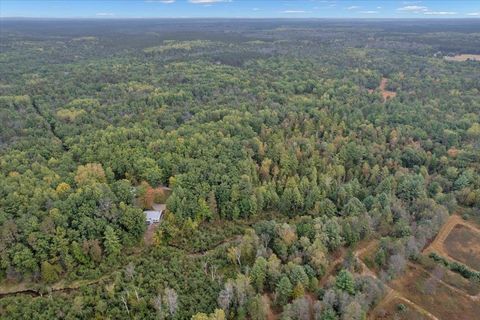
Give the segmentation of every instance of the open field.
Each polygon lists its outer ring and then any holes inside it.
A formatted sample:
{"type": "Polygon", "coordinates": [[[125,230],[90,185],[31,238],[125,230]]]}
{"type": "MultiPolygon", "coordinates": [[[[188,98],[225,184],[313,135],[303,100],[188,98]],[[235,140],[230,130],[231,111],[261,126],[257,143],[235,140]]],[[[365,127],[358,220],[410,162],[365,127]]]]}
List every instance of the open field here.
{"type": "Polygon", "coordinates": [[[402,296],[406,297],[417,305],[427,310],[439,319],[475,319],[480,312],[480,305],[477,301],[459,293],[448,286],[439,281],[435,281],[429,273],[423,270],[408,266],[404,276],[392,281],[391,285],[393,289],[399,292],[402,296]]]}
{"type": "Polygon", "coordinates": [[[423,254],[427,254],[434,252],[441,255],[464,264],[476,270],[480,270],[480,232],[474,225],[469,222],[464,220],[458,215],[452,215],[447,221],[441,229],[432,243],[424,250],[423,254]]]}
{"type": "Polygon", "coordinates": [[[391,298],[382,302],[381,306],[379,306],[371,316],[370,319],[375,320],[384,320],[388,319],[405,320],[413,319],[424,320],[428,320],[433,318],[418,310],[417,307],[405,302],[402,298],[398,298],[394,293],[391,298]]]}
{"type": "Polygon", "coordinates": [[[480,61],[480,55],[476,54],[458,54],[460,55],[451,56],[447,56],[446,55],[445,60],[450,61],[462,61],[460,62],[471,60],[476,61],[480,61]]]}
{"type": "MultiPolygon", "coordinates": [[[[382,301],[369,315],[369,319],[476,319],[480,309],[480,287],[477,283],[470,281],[424,257],[417,263],[409,263],[404,275],[389,284],[389,292],[382,301]]],[[[435,252],[473,267],[477,265],[480,254],[480,234],[474,225],[457,215],[452,215],[443,226],[432,243],[424,251],[425,256],[431,252],[435,252]]],[[[359,255],[362,261],[371,261],[374,250],[366,250],[359,255]]]]}
{"type": "Polygon", "coordinates": [[[445,240],[444,245],[445,250],[448,254],[448,256],[480,272],[480,233],[470,228],[463,225],[456,225],[445,240]]]}

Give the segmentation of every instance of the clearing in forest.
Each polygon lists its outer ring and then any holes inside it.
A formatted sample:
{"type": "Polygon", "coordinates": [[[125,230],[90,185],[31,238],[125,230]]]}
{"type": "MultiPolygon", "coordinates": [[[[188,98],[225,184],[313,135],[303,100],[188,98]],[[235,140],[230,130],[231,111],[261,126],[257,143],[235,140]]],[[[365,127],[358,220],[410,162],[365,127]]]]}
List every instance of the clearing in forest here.
{"type": "Polygon", "coordinates": [[[392,291],[391,295],[382,301],[381,305],[376,308],[370,317],[370,319],[375,320],[385,320],[389,319],[408,320],[413,319],[424,320],[428,320],[435,319],[427,314],[421,312],[416,305],[413,305],[407,302],[403,298],[399,297],[392,291]]]}
{"type": "MultiPolygon", "coordinates": [[[[397,93],[396,92],[387,90],[386,87],[388,83],[388,79],[384,77],[382,77],[379,87],[380,92],[382,96],[384,104],[387,100],[396,97],[397,93]]],[[[374,91],[373,89],[369,89],[368,91],[369,93],[373,93],[374,91]]]]}
{"type": "Polygon", "coordinates": [[[460,320],[475,319],[480,312],[480,304],[475,300],[466,295],[462,294],[441,282],[437,280],[429,273],[421,269],[413,267],[409,265],[404,275],[390,283],[391,287],[420,307],[428,311],[439,319],[458,319],[460,320]]]}
{"type": "Polygon", "coordinates": [[[456,225],[445,240],[444,245],[445,250],[448,254],[448,256],[462,263],[475,270],[480,271],[480,232],[477,231],[463,225],[456,225]]]}
{"type": "Polygon", "coordinates": [[[480,270],[480,230],[470,223],[464,220],[459,215],[451,215],[447,221],[441,229],[434,240],[424,251],[425,255],[433,252],[464,264],[476,270],[480,270]]]}
{"type": "MultiPolygon", "coordinates": [[[[447,269],[428,265],[423,266],[416,263],[409,263],[404,275],[391,282],[387,285],[388,293],[376,308],[369,314],[369,319],[475,319],[480,312],[480,297],[478,285],[447,269]]],[[[425,249],[424,254],[435,252],[457,260],[462,261],[471,266],[479,261],[475,260],[479,256],[479,251],[472,252],[470,248],[477,248],[480,241],[480,231],[457,215],[452,215],[443,226],[434,241],[425,249]],[[460,252],[455,255],[449,251],[460,252]],[[463,247],[460,250],[457,246],[463,247]]],[[[367,248],[364,253],[359,255],[361,259],[367,261],[371,258],[372,252],[371,248],[367,248]]]]}
{"type": "Polygon", "coordinates": [[[457,54],[459,55],[451,56],[444,56],[445,60],[450,61],[458,61],[462,62],[467,61],[480,61],[480,55],[478,54],[457,54]]]}

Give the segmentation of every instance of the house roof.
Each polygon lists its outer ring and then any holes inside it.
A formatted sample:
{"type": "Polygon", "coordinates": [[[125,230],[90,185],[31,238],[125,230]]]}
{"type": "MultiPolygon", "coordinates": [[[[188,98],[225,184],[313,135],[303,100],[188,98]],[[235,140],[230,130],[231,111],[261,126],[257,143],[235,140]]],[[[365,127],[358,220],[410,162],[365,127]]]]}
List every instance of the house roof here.
{"type": "Polygon", "coordinates": [[[162,212],[161,211],[149,210],[148,211],[144,211],[147,220],[159,220],[162,214],[162,212]]]}

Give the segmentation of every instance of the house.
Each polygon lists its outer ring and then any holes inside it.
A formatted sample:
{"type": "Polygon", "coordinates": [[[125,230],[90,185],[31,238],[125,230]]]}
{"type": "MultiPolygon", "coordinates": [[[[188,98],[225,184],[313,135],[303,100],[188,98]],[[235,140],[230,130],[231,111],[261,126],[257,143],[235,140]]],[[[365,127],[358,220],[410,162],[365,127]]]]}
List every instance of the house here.
{"type": "Polygon", "coordinates": [[[146,222],[148,225],[158,223],[160,222],[162,216],[163,210],[162,211],[152,210],[151,210],[144,211],[144,213],[146,218],[146,222]]]}

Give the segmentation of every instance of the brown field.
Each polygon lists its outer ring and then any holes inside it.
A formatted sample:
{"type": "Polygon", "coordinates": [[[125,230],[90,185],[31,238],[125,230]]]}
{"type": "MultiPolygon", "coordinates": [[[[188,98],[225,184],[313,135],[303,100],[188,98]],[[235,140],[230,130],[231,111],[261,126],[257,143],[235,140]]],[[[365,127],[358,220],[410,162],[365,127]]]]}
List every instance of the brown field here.
{"type": "Polygon", "coordinates": [[[456,225],[444,241],[444,247],[449,257],[450,257],[464,264],[473,269],[480,271],[480,233],[470,228],[463,225],[456,225]]]}
{"type": "Polygon", "coordinates": [[[420,263],[409,263],[410,267],[417,269],[422,270],[432,275],[432,274],[436,275],[437,279],[445,285],[460,294],[474,299],[480,292],[480,284],[474,281],[471,281],[463,277],[459,274],[449,270],[441,265],[428,258],[429,262],[427,265],[420,263]]]}
{"type": "Polygon", "coordinates": [[[386,90],[387,82],[388,84],[388,79],[386,78],[382,78],[380,85],[380,89],[382,94],[383,100],[385,102],[390,99],[396,97],[397,93],[393,91],[390,91],[386,90]]]}
{"type": "MultiPolygon", "coordinates": [[[[379,89],[383,99],[383,102],[385,102],[390,99],[396,97],[397,93],[393,91],[390,91],[386,90],[387,82],[388,84],[388,79],[386,78],[382,78],[379,87],[379,89]]],[[[370,93],[372,93],[375,91],[372,89],[368,89],[369,94],[370,93]]]]}
{"type": "MultiPolygon", "coordinates": [[[[409,263],[404,275],[388,284],[388,294],[369,315],[369,319],[472,319],[479,319],[480,309],[480,285],[468,280],[457,274],[439,265],[425,256],[431,252],[435,252],[443,256],[460,261],[472,267],[479,263],[480,253],[480,230],[470,222],[463,220],[459,215],[452,215],[443,226],[432,243],[424,251],[424,257],[416,263],[409,263]],[[404,304],[403,311],[398,308],[399,304],[404,304]]],[[[373,254],[369,249],[368,252],[362,252],[361,258],[368,261],[373,254]]]]}
{"type": "Polygon", "coordinates": [[[431,276],[428,272],[411,266],[408,266],[404,276],[391,282],[391,287],[404,297],[406,297],[415,304],[423,309],[427,310],[438,319],[457,319],[459,320],[476,319],[480,312],[480,304],[478,301],[458,292],[440,282],[435,282],[434,285],[429,285],[429,280],[431,276]]]}
{"type": "Polygon", "coordinates": [[[443,57],[448,61],[461,61],[461,62],[470,60],[475,61],[480,61],[480,55],[476,54],[458,54],[460,55],[450,56],[443,57]]]}
{"type": "Polygon", "coordinates": [[[370,317],[370,319],[375,320],[385,320],[389,319],[402,320],[408,320],[412,319],[423,320],[428,320],[433,318],[421,312],[414,306],[406,302],[402,299],[393,295],[393,299],[386,300],[378,307],[370,317]],[[398,307],[402,304],[407,308],[402,310],[398,307]]]}

